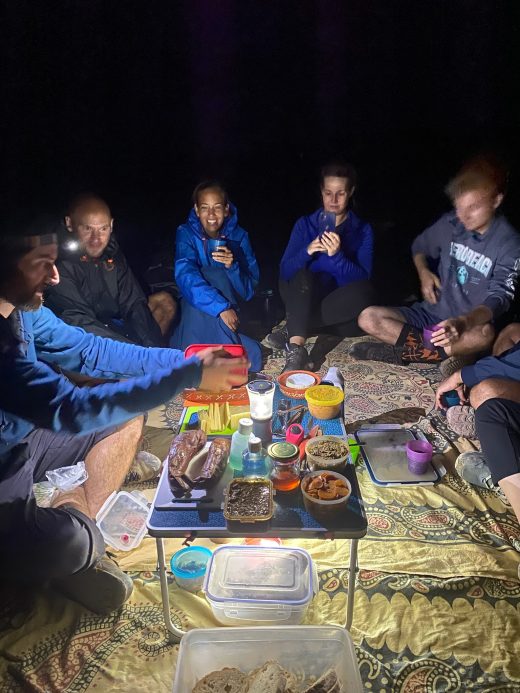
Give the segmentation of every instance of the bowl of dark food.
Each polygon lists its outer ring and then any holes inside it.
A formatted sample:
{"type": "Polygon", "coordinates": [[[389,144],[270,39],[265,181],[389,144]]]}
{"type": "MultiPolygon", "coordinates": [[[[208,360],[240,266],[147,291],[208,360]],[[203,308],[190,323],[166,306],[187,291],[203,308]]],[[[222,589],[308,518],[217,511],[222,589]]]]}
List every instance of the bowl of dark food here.
{"type": "Polygon", "coordinates": [[[351,492],[351,488],[350,483],[347,478],[337,472],[329,471],[315,471],[306,475],[301,483],[301,489],[306,510],[312,515],[318,519],[329,519],[342,512],[346,509],[351,492]]]}
{"type": "Polygon", "coordinates": [[[310,439],[305,447],[307,462],[311,470],[325,470],[338,471],[343,470],[347,462],[350,462],[350,451],[348,442],[338,436],[330,435],[325,435],[310,439]]]}
{"type": "Polygon", "coordinates": [[[240,477],[232,480],[226,489],[223,510],[223,515],[228,522],[250,523],[267,521],[274,515],[273,484],[269,479],[254,477],[250,478],[240,477]]]}

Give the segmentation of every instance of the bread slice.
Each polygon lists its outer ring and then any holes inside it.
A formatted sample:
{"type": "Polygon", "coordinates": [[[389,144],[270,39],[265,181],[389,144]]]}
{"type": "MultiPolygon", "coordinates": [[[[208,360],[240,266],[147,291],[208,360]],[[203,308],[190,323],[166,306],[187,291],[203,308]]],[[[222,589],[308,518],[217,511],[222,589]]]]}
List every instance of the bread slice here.
{"type": "Polygon", "coordinates": [[[335,693],[341,690],[341,688],[336,671],[334,669],[330,669],[324,674],[312,685],[305,689],[303,693],[335,693]]]}
{"type": "Polygon", "coordinates": [[[236,668],[231,668],[227,667],[220,670],[212,671],[199,681],[193,689],[191,693],[244,693],[248,690],[247,687],[248,676],[236,668]]]}
{"type": "Polygon", "coordinates": [[[280,665],[274,661],[268,661],[263,665],[250,673],[248,678],[249,686],[246,693],[285,693],[287,679],[284,671],[280,665]]]}

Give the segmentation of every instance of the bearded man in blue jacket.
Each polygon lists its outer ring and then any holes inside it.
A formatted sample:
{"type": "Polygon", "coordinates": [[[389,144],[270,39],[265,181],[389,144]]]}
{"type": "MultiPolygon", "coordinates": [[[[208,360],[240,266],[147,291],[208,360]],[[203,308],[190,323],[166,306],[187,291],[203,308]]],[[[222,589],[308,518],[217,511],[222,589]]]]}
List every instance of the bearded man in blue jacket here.
{"type": "Polygon", "coordinates": [[[245,383],[247,376],[247,359],[221,359],[218,350],[209,350],[189,359],[173,349],[145,348],[98,337],[64,323],[42,304],[44,288],[60,281],[55,264],[58,248],[53,222],[41,221],[9,225],[0,238],[0,556],[3,579],[40,583],[47,583],[97,613],[107,613],[121,606],[132,592],[132,581],[106,555],[103,539],[94,519],[108,496],[119,488],[133,458],[142,432],[143,412],[170,399],[187,386],[218,390],[245,383]],[[75,464],[84,459],[88,478],[82,486],[57,496],[48,508],[37,507],[32,484],[45,480],[47,471],[75,464]],[[92,387],[77,387],[75,372],[92,387]]]}
{"type": "Polygon", "coordinates": [[[205,181],[196,187],[193,194],[193,207],[186,223],[177,228],[175,246],[175,279],[182,296],[180,312],[180,320],[174,330],[170,343],[172,347],[183,350],[191,344],[219,343],[242,344],[246,351],[253,371],[261,370],[262,365],[260,344],[239,331],[240,321],[239,309],[240,303],[251,299],[259,280],[259,269],[247,232],[239,226],[236,207],[229,202],[225,189],[216,181],[205,181]]]}

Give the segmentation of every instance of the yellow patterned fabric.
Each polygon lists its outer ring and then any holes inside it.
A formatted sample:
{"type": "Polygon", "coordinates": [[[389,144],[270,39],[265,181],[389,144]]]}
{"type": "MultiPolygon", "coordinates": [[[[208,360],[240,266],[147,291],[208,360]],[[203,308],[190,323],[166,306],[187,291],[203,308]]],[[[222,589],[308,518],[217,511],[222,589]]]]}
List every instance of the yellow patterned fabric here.
{"type": "MultiPolygon", "coordinates": [[[[359,542],[359,562],[352,634],[366,691],[409,693],[464,693],[471,691],[500,693],[520,691],[520,584],[517,571],[520,560],[520,528],[509,507],[496,492],[474,489],[450,471],[436,487],[384,488],[374,486],[366,470],[360,468],[358,476],[368,518],[368,535],[359,542]]],[[[12,604],[11,615],[0,619],[0,693],[54,693],[171,691],[178,647],[168,641],[164,628],[154,540],[148,536],[136,550],[118,555],[119,564],[134,578],[134,594],[120,612],[100,618],[49,590],[25,591],[18,586],[0,594],[0,604],[12,604]]],[[[432,410],[434,386],[439,379],[437,366],[404,368],[372,363],[352,364],[345,342],[335,349],[324,366],[339,365],[347,382],[346,421],[378,415],[392,409],[422,406],[428,415],[418,421],[404,421],[425,431],[446,468],[451,471],[458,450],[471,449],[471,443],[458,439],[432,410]]],[[[304,624],[345,624],[349,541],[284,541],[307,549],[319,568],[319,592],[308,609],[304,624]]],[[[190,594],[177,587],[170,576],[170,608],[174,624],[185,629],[218,625],[202,593],[190,594]]],[[[165,426],[181,409],[176,401],[152,413],[147,424],[165,426]]],[[[181,547],[181,540],[164,541],[168,558],[181,547]]],[[[154,483],[144,484],[144,492],[151,500],[154,483]]],[[[268,368],[279,371],[280,359],[271,361],[268,368]]],[[[210,540],[199,540],[199,544],[215,548],[210,540]]]]}

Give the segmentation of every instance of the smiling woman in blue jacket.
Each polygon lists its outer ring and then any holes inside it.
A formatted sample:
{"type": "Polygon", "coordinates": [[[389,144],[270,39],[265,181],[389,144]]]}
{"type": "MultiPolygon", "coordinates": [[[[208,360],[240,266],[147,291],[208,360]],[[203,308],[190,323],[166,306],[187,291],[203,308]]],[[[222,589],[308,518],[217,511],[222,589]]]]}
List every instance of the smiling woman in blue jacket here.
{"type": "Polygon", "coordinates": [[[228,344],[241,344],[245,347],[253,370],[260,370],[262,366],[260,344],[240,332],[239,304],[252,298],[259,279],[259,268],[246,231],[239,226],[236,208],[229,203],[226,191],[217,181],[208,181],[198,185],[193,194],[194,207],[190,212],[187,222],[177,228],[175,248],[175,279],[182,296],[179,322],[174,330],[170,344],[173,348],[184,349],[191,344],[208,343],[228,344]]]}

